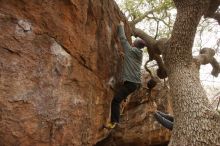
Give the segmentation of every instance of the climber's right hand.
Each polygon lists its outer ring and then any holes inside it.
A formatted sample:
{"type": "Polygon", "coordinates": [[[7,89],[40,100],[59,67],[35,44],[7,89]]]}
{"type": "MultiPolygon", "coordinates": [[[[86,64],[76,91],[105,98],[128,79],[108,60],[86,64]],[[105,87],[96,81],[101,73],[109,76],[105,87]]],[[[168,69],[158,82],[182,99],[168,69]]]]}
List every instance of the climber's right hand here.
{"type": "Polygon", "coordinates": [[[124,26],[124,22],[120,21],[120,25],[123,26],[124,26]]]}

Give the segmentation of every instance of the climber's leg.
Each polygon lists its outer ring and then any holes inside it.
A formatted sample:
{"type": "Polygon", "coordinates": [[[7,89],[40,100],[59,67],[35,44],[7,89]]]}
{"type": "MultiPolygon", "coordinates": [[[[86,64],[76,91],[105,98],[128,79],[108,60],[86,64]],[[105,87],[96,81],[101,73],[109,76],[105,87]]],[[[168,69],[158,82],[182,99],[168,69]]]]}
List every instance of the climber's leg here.
{"type": "Polygon", "coordinates": [[[120,87],[118,92],[115,95],[112,101],[111,106],[111,122],[114,123],[119,123],[120,109],[120,104],[129,94],[133,92],[137,89],[138,85],[137,83],[134,83],[126,81],[127,82],[124,82],[123,86],[120,87]]]}

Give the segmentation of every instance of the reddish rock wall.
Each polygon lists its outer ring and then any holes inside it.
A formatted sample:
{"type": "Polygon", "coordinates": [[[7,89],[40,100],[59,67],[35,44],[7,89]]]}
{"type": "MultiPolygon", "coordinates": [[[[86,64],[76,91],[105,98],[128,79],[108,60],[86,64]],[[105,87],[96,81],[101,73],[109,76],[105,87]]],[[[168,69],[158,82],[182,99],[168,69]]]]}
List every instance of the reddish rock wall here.
{"type": "Polygon", "coordinates": [[[0,3],[0,102],[0,145],[9,146],[15,145],[26,146],[44,146],[53,145],[84,146],[93,144],[105,136],[105,131],[99,129],[106,121],[109,115],[109,105],[113,93],[108,84],[111,78],[117,78],[121,62],[118,52],[118,42],[116,32],[116,27],[122,15],[115,3],[111,0],[17,0],[1,0],[0,3]]]}

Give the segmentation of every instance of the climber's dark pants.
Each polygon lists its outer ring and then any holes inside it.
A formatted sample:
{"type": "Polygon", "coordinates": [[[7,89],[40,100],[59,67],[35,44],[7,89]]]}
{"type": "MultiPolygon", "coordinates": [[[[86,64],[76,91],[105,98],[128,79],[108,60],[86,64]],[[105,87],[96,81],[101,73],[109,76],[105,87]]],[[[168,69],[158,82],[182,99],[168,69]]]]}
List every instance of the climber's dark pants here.
{"type": "Polygon", "coordinates": [[[136,90],[140,85],[139,83],[135,83],[127,81],[125,81],[123,85],[119,88],[114,97],[111,104],[111,122],[114,123],[119,123],[120,111],[120,104],[123,100],[127,98],[128,95],[136,90]]]}

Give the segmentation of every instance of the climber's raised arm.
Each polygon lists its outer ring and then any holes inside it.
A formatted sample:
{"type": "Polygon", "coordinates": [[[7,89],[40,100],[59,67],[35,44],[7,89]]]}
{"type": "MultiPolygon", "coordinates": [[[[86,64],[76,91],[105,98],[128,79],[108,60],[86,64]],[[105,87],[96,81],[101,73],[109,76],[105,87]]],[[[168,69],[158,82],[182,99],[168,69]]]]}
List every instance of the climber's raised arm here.
{"type": "Polygon", "coordinates": [[[125,51],[125,52],[129,50],[131,50],[132,47],[131,46],[127,40],[124,30],[124,23],[121,21],[118,27],[118,36],[120,39],[121,44],[125,51]]]}

